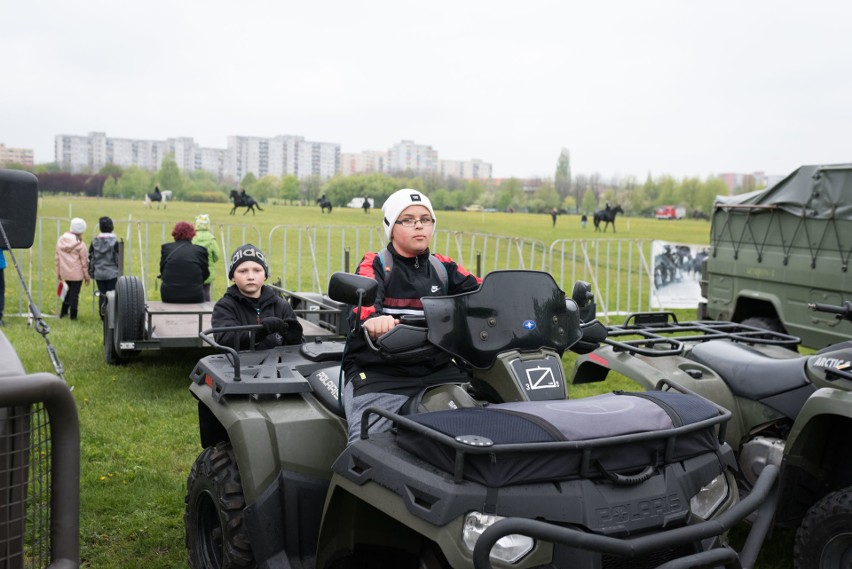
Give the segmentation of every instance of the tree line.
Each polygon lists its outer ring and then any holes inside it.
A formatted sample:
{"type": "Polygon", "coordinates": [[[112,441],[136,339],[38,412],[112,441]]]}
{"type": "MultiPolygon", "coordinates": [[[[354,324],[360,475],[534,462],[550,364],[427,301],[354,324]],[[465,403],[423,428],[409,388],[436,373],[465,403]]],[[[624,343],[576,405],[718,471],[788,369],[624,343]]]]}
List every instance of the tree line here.
{"type": "Polygon", "coordinates": [[[599,174],[571,176],[569,151],[563,149],[558,159],[554,177],[537,179],[468,180],[411,172],[357,174],[323,179],[316,176],[300,179],[293,175],[257,177],[249,172],[239,182],[218,180],[215,175],[204,171],[182,172],[171,155],[165,158],[159,170],[150,171],[134,166],[123,168],[110,164],[95,174],[72,174],[62,171],[55,165],[39,165],[31,169],[39,178],[40,191],[131,199],[141,199],[156,186],[172,191],[173,199],[201,202],[228,202],[230,190],[241,188],[260,202],[309,205],[324,195],[337,207],[345,206],[356,198],[369,198],[372,207],[379,207],[390,194],[400,188],[411,187],[428,195],[437,210],[458,210],[474,204],[499,211],[580,213],[591,214],[609,204],[619,204],[628,214],[636,216],[653,216],[656,208],[665,205],[683,206],[693,215],[710,215],[716,196],[729,194],[728,186],[718,177],[677,179],[667,175],[654,178],[649,173],[643,184],[633,177],[605,180],[599,174]]]}

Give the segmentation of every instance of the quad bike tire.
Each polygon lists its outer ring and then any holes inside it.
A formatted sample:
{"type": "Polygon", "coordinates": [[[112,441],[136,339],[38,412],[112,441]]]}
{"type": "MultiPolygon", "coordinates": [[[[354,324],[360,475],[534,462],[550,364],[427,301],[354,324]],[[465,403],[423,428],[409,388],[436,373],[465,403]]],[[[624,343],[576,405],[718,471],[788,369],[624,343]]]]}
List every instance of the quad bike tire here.
{"type": "Polygon", "coordinates": [[[768,317],[750,317],[745,319],[740,323],[743,325],[758,328],[772,332],[786,334],[786,330],[781,322],[778,318],[768,317]]]}
{"type": "Polygon", "coordinates": [[[206,448],[197,458],[191,469],[187,482],[184,520],[189,566],[193,569],[231,569],[256,567],[246,526],[243,519],[243,510],[246,504],[234,453],[230,442],[221,442],[216,445],[206,448]]]}
{"type": "Polygon", "coordinates": [[[852,566],[852,487],[850,487],[827,495],[809,509],[796,533],[794,548],[794,569],[832,569],[852,566]]]}
{"type": "MultiPolygon", "coordinates": [[[[133,276],[120,276],[117,281],[114,296],[116,304],[114,329],[115,339],[114,346],[118,346],[123,342],[142,340],[144,332],[145,308],[145,297],[144,288],[140,279],[133,276]]],[[[141,350],[116,350],[120,358],[132,357],[139,354],[141,350]]]]}

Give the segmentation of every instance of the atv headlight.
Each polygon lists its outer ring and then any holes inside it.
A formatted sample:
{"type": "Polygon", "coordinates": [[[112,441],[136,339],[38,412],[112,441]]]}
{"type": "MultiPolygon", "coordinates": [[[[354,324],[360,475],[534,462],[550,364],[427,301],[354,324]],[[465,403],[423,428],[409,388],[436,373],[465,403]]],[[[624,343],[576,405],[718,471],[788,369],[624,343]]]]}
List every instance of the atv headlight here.
{"type": "Polygon", "coordinates": [[[690,499],[690,511],[695,515],[705,520],[709,519],[717,510],[727,497],[729,491],[727,478],[723,472],[706,485],[700,489],[698,493],[690,499]]]}
{"type": "MultiPolygon", "coordinates": [[[[532,550],[535,542],[531,537],[515,534],[501,537],[489,553],[491,558],[509,563],[514,563],[532,550]]],[[[464,525],[462,537],[466,546],[472,553],[478,539],[486,529],[498,521],[505,518],[500,516],[483,514],[475,511],[467,514],[464,525]]]]}

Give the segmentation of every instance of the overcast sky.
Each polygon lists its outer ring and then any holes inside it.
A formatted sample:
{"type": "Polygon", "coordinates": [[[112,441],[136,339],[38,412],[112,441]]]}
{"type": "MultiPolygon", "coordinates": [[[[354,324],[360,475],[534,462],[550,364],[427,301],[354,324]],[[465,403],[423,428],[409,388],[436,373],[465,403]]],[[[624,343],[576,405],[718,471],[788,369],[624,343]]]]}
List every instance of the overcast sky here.
{"type": "Polygon", "coordinates": [[[611,176],[706,176],[725,172],[785,174],[803,164],[850,162],[852,158],[852,2],[770,0],[574,1],[432,0],[428,2],[376,1],[203,0],[90,1],[68,0],[5,0],[1,9],[0,144],[34,149],[36,163],[54,161],[54,135],[105,132],[108,137],[161,140],[186,135],[204,147],[225,148],[228,135],[271,137],[281,134],[302,135],[308,140],[340,143],[342,152],[386,150],[402,139],[433,146],[441,159],[481,159],[492,164],[494,177],[552,176],[562,147],[570,150],[572,174],[611,176]]]}

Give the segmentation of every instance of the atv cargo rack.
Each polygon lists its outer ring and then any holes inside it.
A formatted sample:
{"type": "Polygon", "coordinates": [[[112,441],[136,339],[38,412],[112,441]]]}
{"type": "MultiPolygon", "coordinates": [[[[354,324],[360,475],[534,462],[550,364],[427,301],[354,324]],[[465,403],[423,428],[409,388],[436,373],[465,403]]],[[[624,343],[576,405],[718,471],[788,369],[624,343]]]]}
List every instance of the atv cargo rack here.
{"type": "MultiPolygon", "coordinates": [[[[643,424],[644,418],[636,414],[631,425],[625,426],[623,434],[610,434],[605,437],[576,440],[554,438],[546,442],[498,443],[476,432],[452,436],[418,420],[374,407],[368,408],[362,417],[361,439],[367,438],[371,415],[379,415],[394,421],[399,432],[401,447],[453,475],[454,482],[459,485],[465,479],[495,485],[495,478],[502,476],[498,485],[519,483],[516,463],[509,473],[493,474],[498,462],[529,462],[526,476],[539,477],[535,482],[579,478],[586,479],[608,477],[618,485],[634,485],[646,480],[656,465],[649,466],[640,474],[625,476],[609,471],[602,466],[601,450],[609,449],[604,453],[610,455],[604,462],[613,463],[615,454],[624,455],[627,447],[640,447],[664,465],[686,459],[685,453],[712,450],[722,456],[727,423],[731,417],[730,411],[668,380],[662,380],[666,387],[688,397],[700,399],[711,411],[706,417],[690,423],[674,423],[674,427],[666,430],[655,430],[643,424]],[[550,460],[573,465],[551,477],[542,474],[542,470],[550,460]],[[543,463],[536,462],[535,455],[543,456],[543,463]],[[686,440],[689,450],[680,448],[686,440]],[[444,448],[432,453],[429,448],[444,448]],[[469,470],[465,464],[474,461],[469,470]],[[512,478],[511,482],[503,478],[512,478]]],[[[595,398],[571,399],[569,403],[591,404],[595,398]]],[[[468,417],[463,421],[467,428],[475,429],[476,421],[468,417]]],[[[479,427],[493,426],[497,414],[485,421],[479,427]]],[[[615,395],[642,396],[636,393],[627,393],[616,391],[615,395]]],[[[553,401],[543,402],[524,402],[528,405],[539,403],[554,405],[553,401]]],[[[670,413],[675,412],[668,404],[663,403],[670,413]]],[[[456,410],[441,412],[451,414],[460,412],[456,410]]],[[[697,403],[692,401],[693,414],[697,403]]]]}
{"type": "Polygon", "coordinates": [[[603,342],[613,347],[614,351],[654,357],[681,355],[685,352],[686,345],[720,339],[738,343],[751,344],[776,345],[795,350],[800,341],[797,337],[764,329],[727,321],[700,321],[678,322],[676,315],[671,312],[649,312],[645,313],[631,313],[625,319],[624,324],[607,326],[608,336],[603,342]]]}

